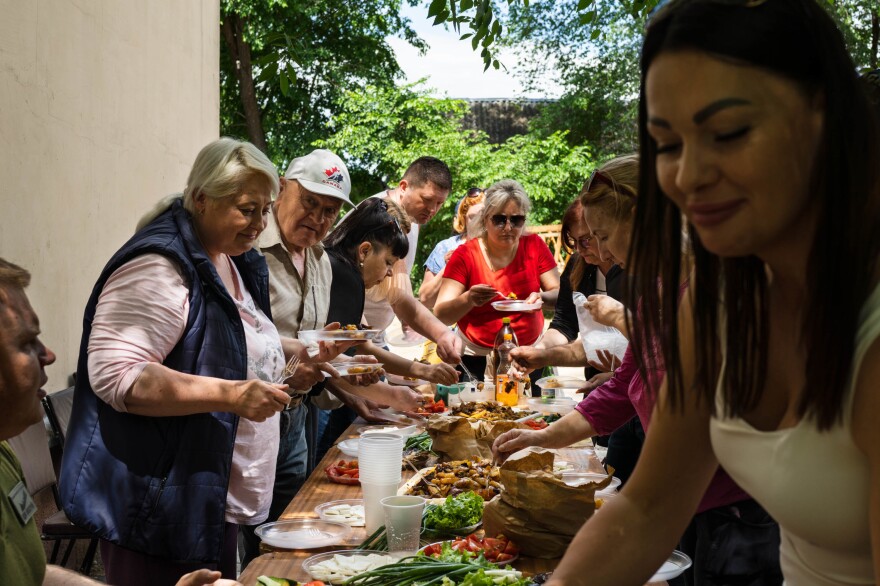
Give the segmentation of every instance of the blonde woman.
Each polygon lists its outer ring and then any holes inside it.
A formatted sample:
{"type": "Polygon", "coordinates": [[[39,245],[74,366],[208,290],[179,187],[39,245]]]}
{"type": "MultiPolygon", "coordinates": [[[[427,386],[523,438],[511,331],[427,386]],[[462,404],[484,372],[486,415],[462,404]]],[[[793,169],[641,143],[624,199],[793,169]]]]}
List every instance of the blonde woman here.
{"type": "MultiPolygon", "coordinates": [[[[267,263],[253,248],[279,187],[276,169],[254,145],[224,137],[205,146],[195,160],[184,193],[166,198],[139,222],[137,233],[112,257],[100,275],[86,307],[73,408],[60,479],[61,502],[70,519],[103,539],[101,553],[108,582],[132,586],[173,583],[183,574],[199,568],[219,569],[225,578],[235,578],[238,524],[258,524],[268,515],[279,437],[278,413],[291,401],[284,384],[277,384],[288,358],[295,354],[310,361],[300,342],[280,338],[270,318],[267,263]]],[[[325,361],[337,351],[325,346],[314,360],[325,361]]]]}

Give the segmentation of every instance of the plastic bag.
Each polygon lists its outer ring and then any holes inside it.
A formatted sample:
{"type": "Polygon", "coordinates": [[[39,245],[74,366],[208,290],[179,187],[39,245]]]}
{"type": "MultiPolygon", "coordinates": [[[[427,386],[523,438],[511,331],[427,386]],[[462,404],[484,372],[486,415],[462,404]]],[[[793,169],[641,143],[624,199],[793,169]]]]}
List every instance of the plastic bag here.
{"type": "Polygon", "coordinates": [[[587,300],[581,292],[573,292],[573,300],[578,317],[580,336],[588,361],[599,361],[598,350],[608,350],[622,362],[629,341],[615,328],[600,324],[593,319],[589,311],[584,306],[587,300]]]}

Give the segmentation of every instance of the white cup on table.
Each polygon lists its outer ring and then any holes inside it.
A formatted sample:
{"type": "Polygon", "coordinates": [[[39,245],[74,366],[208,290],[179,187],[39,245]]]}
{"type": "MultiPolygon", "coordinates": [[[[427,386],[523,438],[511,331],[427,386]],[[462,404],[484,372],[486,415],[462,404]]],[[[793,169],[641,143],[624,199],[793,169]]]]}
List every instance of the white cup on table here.
{"type": "Polygon", "coordinates": [[[406,496],[392,496],[384,498],[380,501],[384,512],[388,549],[390,553],[398,552],[415,553],[419,548],[422,519],[425,503],[425,499],[419,496],[404,495],[406,496]]]}
{"type": "Polygon", "coordinates": [[[368,535],[374,532],[384,523],[384,513],[380,502],[383,498],[396,495],[401,479],[401,465],[404,440],[400,434],[372,433],[361,437],[358,448],[359,468],[359,476],[364,498],[365,516],[365,529],[368,535]]]}

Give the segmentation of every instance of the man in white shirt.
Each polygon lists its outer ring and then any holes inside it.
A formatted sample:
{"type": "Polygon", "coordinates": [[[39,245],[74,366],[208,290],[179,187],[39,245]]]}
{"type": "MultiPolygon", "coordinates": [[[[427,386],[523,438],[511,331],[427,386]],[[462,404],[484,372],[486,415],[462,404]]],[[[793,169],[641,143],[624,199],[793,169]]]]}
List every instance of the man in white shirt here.
{"type": "MultiPolygon", "coordinates": [[[[427,223],[437,212],[446,200],[451,190],[451,174],[447,165],[435,157],[424,156],[417,159],[408,167],[397,186],[372,196],[391,199],[402,206],[413,224],[408,235],[410,247],[406,259],[402,259],[397,263],[405,263],[405,274],[411,275],[417,249],[419,226],[427,223]]],[[[368,324],[375,329],[386,329],[397,315],[403,325],[436,342],[440,358],[451,365],[460,362],[462,348],[460,338],[455,335],[413,296],[410,279],[406,279],[404,286],[409,287],[394,305],[385,298],[372,300],[369,290],[365,300],[364,315],[368,324]]],[[[397,266],[395,272],[401,272],[402,267],[397,266]]]]}

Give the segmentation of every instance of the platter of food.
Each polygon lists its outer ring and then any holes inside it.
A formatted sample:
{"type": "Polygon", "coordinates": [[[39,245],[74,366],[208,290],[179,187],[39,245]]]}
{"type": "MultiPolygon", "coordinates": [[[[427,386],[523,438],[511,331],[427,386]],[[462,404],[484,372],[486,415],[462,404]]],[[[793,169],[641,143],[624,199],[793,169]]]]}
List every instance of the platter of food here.
{"type": "Polygon", "coordinates": [[[433,397],[428,397],[425,403],[420,406],[416,412],[416,414],[428,416],[435,414],[439,414],[447,412],[448,410],[443,399],[441,399],[434,401],[433,397]]]}
{"type": "Polygon", "coordinates": [[[528,303],[526,301],[514,299],[506,299],[502,301],[491,302],[492,307],[498,311],[507,312],[517,312],[534,311],[540,309],[544,305],[540,302],[528,303]]]}
{"type": "Polygon", "coordinates": [[[404,495],[415,495],[430,498],[443,498],[469,491],[474,492],[486,501],[490,500],[502,491],[499,468],[492,465],[491,461],[487,459],[480,460],[455,460],[438,464],[435,466],[422,469],[411,478],[397,492],[404,495]]]}
{"type": "Polygon", "coordinates": [[[350,578],[386,565],[396,563],[396,559],[385,552],[362,550],[343,550],[317,554],[303,561],[302,567],[313,579],[332,584],[341,584],[350,578]]]}
{"type": "Polygon", "coordinates": [[[364,329],[359,329],[355,324],[350,324],[341,327],[335,330],[302,330],[298,332],[297,337],[306,344],[315,343],[319,341],[362,341],[371,340],[381,344],[384,337],[384,330],[364,329]]]}
{"type": "Polygon", "coordinates": [[[323,520],[344,523],[354,527],[362,527],[365,523],[365,518],[364,503],[363,499],[347,499],[326,502],[314,508],[316,514],[323,520]]]}
{"type": "Polygon", "coordinates": [[[577,391],[588,385],[586,380],[568,376],[548,376],[540,379],[534,384],[543,390],[553,389],[557,398],[561,396],[569,398],[573,398],[577,395],[577,391]]]}
{"type": "Polygon", "coordinates": [[[261,525],[255,529],[255,533],[262,541],[270,546],[287,549],[311,549],[343,543],[353,530],[347,524],[316,519],[290,519],[261,525]]]}
{"type": "Polygon", "coordinates": [[[347,460],[339,460],[338,462],[325,468],[325,472],[329,480],[334,483],[350,485],[360,485],[358,460],[345,461],[347,460]]]}
{"type": "Polygon", "coordinates": [[[507,420],[513,421],[536,413],[535,411],[521,410],[500,404],[500,403],[488,401],[486,402],[464,402],[453,407],[448,414],[463,417],[472,420],[498,421],[507,420]]]}
{"type": "Polygon", "coordinates": [[[502,535],[495,538],[486,537],[482,538],[472,535],[465,537],[459,537],[453,540],[429,544],[419,551],[430,557],[441,557],[445,545],[455,552],[468,552],[475,555],[482,554],[487,561],[500,565],[509,564],[519,558],[519,550],[514,543],[502,535]]]}
{"type": "Polygon", "coordinates": [[[382,363],[350,362],[330,362],[331,366],[336,369],[340,376],[347,376],[363,374],[368,374],[376,372],[382,369],[383,365],[382,363]]]}

